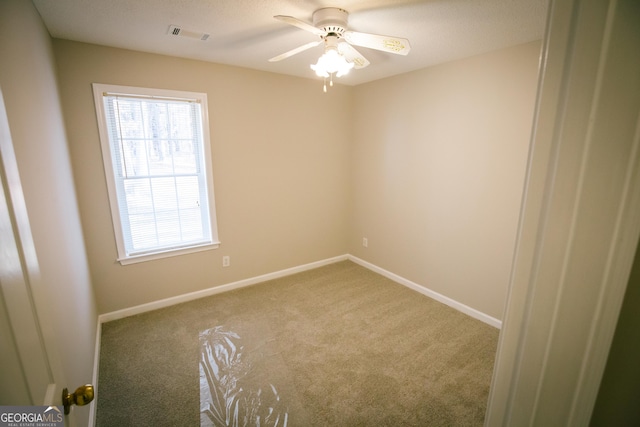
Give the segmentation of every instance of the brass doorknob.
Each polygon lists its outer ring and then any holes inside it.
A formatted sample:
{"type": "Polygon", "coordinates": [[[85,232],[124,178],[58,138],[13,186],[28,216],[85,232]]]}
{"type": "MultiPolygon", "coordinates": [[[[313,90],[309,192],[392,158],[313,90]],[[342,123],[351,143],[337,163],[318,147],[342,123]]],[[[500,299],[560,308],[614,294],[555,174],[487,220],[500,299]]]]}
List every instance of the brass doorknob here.
{"type": "Polygon", "coordinates": [[[73,394],[68,392],[68,388],[64,388],[62,395],[62,400],[64,408],[64,413],[69,415],[71,406],[74,404],[81,406],[85,405],[91,402],[94,398],[94,388],[92,384],[87,384],[77,388],[73,394]]]}

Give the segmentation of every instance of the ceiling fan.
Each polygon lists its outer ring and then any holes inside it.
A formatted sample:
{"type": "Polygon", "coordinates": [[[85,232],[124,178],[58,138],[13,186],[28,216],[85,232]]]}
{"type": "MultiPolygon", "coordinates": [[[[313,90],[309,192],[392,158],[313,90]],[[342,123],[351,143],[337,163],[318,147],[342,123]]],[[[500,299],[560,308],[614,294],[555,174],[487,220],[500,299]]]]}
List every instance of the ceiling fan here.
{"type": "Polygon", "coordinates": [[[320,39],[306,44],[269,59],[270,62],[277,62],[324,43],[324,54],[319,60],[317,64],[311,66],[318,76],[332,78],[334,74],[338,77],[345,74],[352,68],[359,69],[367,66],[371,63],[352,46],[358,46],[406,56],[410,50],[409,40],[403,38],[350,31],[347,26],[348,18],[348,12],[343,9],[330,7],[317,10],[312,15],[313,24],[309,24],[294,17],[279,15],[273,17],[278,20],[312,33],[320,37],[320,39]]]}

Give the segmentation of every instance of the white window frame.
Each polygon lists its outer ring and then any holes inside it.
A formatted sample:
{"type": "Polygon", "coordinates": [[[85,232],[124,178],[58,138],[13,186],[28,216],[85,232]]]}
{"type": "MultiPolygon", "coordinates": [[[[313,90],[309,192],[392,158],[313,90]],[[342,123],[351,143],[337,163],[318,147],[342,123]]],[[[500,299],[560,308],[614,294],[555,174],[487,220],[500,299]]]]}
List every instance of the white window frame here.
{"type": "Polygon", "coordinates": [[[219,248],[220,243],[218,238],[216,214],[214,198],[210,140],[209,131],[208,109],[207,95],[203,93],[113,85],[93,83],[93,90],[105,175],[106,179],[118,256],[117,260],[123,265],[219,248]],[[206,180],[209,215],[210,239],[194,245],[161,247],[135,253],[128,253],[125,243],[123,224],[120,212],[117,189],[117,185],[104,103],[104,98],[106,94],[110,95],[114,94],[154,98],[182,100],[199,103],[201,112],[203,158],[206,180]]]}

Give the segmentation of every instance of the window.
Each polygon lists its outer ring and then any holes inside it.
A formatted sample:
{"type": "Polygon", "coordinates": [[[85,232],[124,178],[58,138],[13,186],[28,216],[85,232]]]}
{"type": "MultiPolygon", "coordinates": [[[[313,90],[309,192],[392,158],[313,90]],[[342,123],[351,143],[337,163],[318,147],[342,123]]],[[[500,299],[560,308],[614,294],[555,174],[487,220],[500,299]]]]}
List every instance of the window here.
{"type": "Polygon", "coordinates": [[[123,264],[215,248],[219,245],[216,228],[206,94],[108,85],[94,84],[93,89],[104,163],[119,261],[123,264]]]}

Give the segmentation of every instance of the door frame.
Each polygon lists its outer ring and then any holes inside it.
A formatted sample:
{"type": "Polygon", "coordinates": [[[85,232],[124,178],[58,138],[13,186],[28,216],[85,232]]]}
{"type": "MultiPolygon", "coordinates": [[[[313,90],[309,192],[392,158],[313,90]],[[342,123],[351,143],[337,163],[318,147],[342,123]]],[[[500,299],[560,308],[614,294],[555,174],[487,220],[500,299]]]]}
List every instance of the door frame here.
{"type": "Polygon", "coordinates": [[[533,425],[585,426],[589,424],[619,315],[640,235],[640,59],[637,54],[640,48],[639,5],[635,0],[551,0],[541,63],[539,87],[526,182],[509,292],[485,421],[486,426],[533,425]]]}

